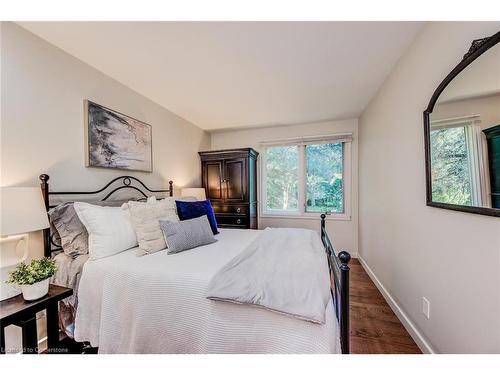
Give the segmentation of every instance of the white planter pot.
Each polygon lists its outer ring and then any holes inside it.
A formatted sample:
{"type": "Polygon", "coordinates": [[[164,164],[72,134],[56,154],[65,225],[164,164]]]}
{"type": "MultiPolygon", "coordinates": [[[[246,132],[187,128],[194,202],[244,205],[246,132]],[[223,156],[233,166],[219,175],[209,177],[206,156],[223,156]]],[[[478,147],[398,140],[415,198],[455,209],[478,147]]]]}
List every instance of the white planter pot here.
{"type": "Polygon", "coordinates": [[[31,285],[21,285],[22,294],[24,299],[28,301],[36,300],[44,296],[48,293],[49,285],[49,278],[46,279],[31,285]]]}

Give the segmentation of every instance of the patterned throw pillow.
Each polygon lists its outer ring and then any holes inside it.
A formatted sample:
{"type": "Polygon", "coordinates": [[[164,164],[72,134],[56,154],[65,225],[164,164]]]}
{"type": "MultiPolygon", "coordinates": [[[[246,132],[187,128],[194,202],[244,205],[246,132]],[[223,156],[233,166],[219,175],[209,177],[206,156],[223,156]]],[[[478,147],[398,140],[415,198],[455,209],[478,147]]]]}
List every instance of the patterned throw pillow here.
{"type": "Polygon", "coordinates": [[[128,209],[137,237],[139,248],[147,254],[150,254],[165,249],[167,245],[158,221],[161,219],[175,222],[179,221],[176,211],[175,199],[170,197],[162,200],[152,200],[150,199],[146,202],[129,202],[121,208],[128,209]]]}
{"type": "Polygon", "coordinates": [[[182,221],[195,218],[206,215],[210,224],[210,226],[214,235],[219,233],[215,216],[210,200],[190,202],[186,202],[177,200],[176,202],[178,217],[182,221]]]}
{"type": "Polygon", "coordinates": [[[168,246],[168,253],[172,254],[191,249],[216,242],[209,223],[207,216],[205,215],[200,217],[178,222],[174,222],[166,220],[160,220],[160,226],[162,230],[168,246]]]}

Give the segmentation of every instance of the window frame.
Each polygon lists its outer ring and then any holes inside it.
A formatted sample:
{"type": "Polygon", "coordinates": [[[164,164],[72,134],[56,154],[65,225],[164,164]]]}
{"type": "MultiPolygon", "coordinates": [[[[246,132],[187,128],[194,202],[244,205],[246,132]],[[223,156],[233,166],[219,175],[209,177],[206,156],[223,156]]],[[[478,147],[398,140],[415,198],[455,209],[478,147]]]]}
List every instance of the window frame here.
{"type": "MultiPolygon", "coordinates": [[[[328,220],[337,220],[352,221],[351,207],[352,183],[352,139],[343,139],[341,134],[332,136],[307,141],[299,140],[284,141],[273,143],[263,144],[261,158],[259,158],[259,168],[260,174],[259,194],[262,198],[259,205],[260,211],[259,217],[266,218],[307,219],[312,219],[317,220],[323,212],[306,212],[306,194],[307,190],[306,167],[306,157],[305,146],[312,145],[330,143],[343,143],[343,201],[344,213],[338,213],[332,212],[327,217],[328,220]],[[292,211],[268,210],[266,206],[267,198],[267,167],[267,149],[271,147],[279,147],[281,146],[294,146],[298,147],[299,158],[298,173],[298,210],[292,211]]],[[[349,133],[348,138],[353,136],[349,133]]]]}

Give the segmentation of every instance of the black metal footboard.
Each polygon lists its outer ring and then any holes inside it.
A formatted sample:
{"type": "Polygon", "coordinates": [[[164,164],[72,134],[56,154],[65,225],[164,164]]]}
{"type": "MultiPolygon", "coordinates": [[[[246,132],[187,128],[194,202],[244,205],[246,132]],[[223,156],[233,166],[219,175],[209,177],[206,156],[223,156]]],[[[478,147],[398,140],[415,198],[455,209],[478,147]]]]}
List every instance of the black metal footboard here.
{"type": "Polygon", "coordinates": [[[340,330],[341,349],[343,354],[349,354],[350,350],[350,332],[349,309],[349,274],[350,268],[348,264],[351,258],[350,254],[346,251],[342,251],[337,254],[331,243],[326,230],[326,214],[321,214],[321,238],[327,254],[330,278],[330,286],[337,320],[339,324],[340,330]]]}

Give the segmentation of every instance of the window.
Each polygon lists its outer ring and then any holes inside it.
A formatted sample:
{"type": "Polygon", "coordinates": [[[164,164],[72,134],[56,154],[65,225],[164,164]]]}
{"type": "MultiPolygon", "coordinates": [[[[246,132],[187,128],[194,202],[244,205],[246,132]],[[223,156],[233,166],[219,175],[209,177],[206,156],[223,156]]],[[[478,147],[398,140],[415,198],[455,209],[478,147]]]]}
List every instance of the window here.
{"type": "Polygon", "coordinates": [[[430,139],[431,149],[432,181],[432,197],[433,201],[452,204],[480,206],[482,201],[481,182],[479,170],[480,160],[480,143],[477,136],[477,127],[469,122],[464,123],[451,123],[445,124],[435,123],[431,125],[430,139]]]}
{"type": "Polygon", "coordinates": [[[333,217],[350,219],[349,195],[350,179],[350,152],[351,136],[342,135],[329,139],[291,142],[284,144],[276,144],[266,145],[262,160],[262,208],[263,216],[288,216],[313,217],[317,218],[319,213],[330,212],[333,217]]]}
{"type": "Polygon", "coordinates": [[[327,212],[344,213],[343,184],[343,143],[324,143],[326,144],[308,145],[305,146],[306,168],[306,199],[305,212],[327,212]]]}
{"type": "Polygon", "coordinates": [[[297,146],[279,146],[277,147],[269,147],[266,151],[266,158],[267,192],[266,209],[270,211],[280,211],[285,212],[298,210],[298,174],[299,154],[297,146]]]}

